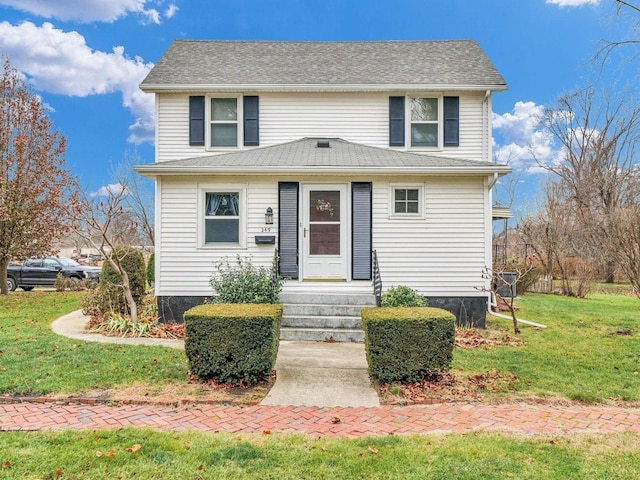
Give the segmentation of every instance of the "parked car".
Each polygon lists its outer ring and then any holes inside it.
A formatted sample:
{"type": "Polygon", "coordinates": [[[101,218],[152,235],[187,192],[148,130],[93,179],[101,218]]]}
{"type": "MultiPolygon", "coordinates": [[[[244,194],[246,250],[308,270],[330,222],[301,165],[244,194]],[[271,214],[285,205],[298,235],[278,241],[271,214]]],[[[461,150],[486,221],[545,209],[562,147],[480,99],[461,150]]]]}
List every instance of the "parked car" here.
{"type": "Polygon", "coordinates": [[[33,258],[25,260],[22,265],[8,265],[7,277],[8,289],[12,291],[19,287],[26,291],[30,291],[36,286],[53,286],[59,273],[69,278],[80,280],[88,279],[98,283],[101,269],[102,268],[82,265],[71,259],[64,257],[47,257],[45,258],[33,258]]]}

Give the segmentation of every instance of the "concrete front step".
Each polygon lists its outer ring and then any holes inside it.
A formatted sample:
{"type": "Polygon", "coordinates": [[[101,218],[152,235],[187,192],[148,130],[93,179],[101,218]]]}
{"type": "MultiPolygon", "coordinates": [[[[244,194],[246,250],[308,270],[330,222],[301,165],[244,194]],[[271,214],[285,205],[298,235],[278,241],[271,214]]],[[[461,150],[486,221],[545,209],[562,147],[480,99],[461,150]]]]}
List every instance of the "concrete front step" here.
{"type": "Polygon", "coordinates": [[[343,305],[321,304],[284,304],[283,315],[288,316],[360,316],[362,308],[371,307],[374,305],[343,305]]]}
{"type": "Polygon", "coordinates": [[[280,293],[280,302],[285,305],[290,304],[309,304],[332,305],[349,305],[360,306],[364,305],[375,306],[376,304],[375,296],[371,294],[327,293],[280,293]]]}
{"type": "Polygon", "coordinates": [[[294,315],[290,316],[285,314],[282,319],[282,327],[301,328],[341,329],[362,329],[362,324],[360,316],[344,316],[294,315]]]}
{"type": "Polygon", "coordinates": [[[317,341],[356,342],[364,342],[364,336],[360,314],[362,308],[376,306],[375,297],[371,294],[357,293],[317,292],[315,293],[281,293],[280,299],[284,306],[281,334],[280,338],[284,340],[317,341]]]}
{"type": "Polygon", "coordinates": [[[311,341],[344,342],[351,342],[364,343],[364,332],[361,330],[342,329],[304,328],[295,328],[281,327],[280,338],[282,340],[311,341]]]}

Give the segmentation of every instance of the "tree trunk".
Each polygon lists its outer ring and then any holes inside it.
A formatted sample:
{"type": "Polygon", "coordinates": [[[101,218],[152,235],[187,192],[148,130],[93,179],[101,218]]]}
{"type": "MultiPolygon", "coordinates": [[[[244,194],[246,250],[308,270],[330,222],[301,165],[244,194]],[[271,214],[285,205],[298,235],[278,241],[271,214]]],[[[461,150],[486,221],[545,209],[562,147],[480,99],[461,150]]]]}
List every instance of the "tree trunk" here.
{"type": "Polygon", "coordinates": [[[9,263],[8,258],[0,258],[0,295],[8,295],[7,274],[7,268],[9,263]]]}
{"type": "Polygon", "coordinates": [[[606,264],[606,276],[605,283],[610,284],[616,283],[615,282],[615,278],[616,262],[612,260],[608,260],[606,264]]]}

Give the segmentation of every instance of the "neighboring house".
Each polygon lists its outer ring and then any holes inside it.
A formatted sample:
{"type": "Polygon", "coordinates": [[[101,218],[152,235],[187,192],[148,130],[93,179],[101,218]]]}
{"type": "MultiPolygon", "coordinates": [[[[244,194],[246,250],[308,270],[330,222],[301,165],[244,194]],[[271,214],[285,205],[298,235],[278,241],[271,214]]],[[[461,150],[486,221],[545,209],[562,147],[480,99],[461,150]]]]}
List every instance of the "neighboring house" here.
{"type": "Polygon", "coordinates": [[[383,288],[405,284],[429,298],[431,305],[450,309],[463,321],[484,326],[487,298],[482,269],[491,265],[492,235],[491,190],[499,177],[511,169],[491,162],[491,95],[508,86],[475,41],[301,42],[175,41],[142,83],[141,90],[156,94],[156,162],[136,167],[136,171],[156,180],[156,290],[162,318],[180,320],[183,310],[212,294],[209,280],[219,260],[250,256],[254,264],[270,266],[277,248],[281,274],[288,279],[283,292],[373,292],[372,251],[376,250],[383,288]]]}

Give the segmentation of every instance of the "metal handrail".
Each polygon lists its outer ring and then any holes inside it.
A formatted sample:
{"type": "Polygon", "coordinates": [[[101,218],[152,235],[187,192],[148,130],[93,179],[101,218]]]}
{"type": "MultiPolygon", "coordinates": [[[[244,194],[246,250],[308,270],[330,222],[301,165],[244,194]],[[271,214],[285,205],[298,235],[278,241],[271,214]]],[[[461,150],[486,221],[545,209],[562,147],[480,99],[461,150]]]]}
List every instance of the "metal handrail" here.
{"type": "Polygon", "coordinates": [[[270,275],[270,280],[271,298],[274,299],[276,298],[276,293],[279,292],[278,285],[280,282],[279,259],[279,253],[278,248],[275,248],[274,253],[270,275]]]}
{"type": "Polygon", "coordinates": [[[377,306],[381,306],[382,288],[382,283],[376,250],[372,250],[373,277],[374,296],[376,297],[376,302],[377,306]]]}

